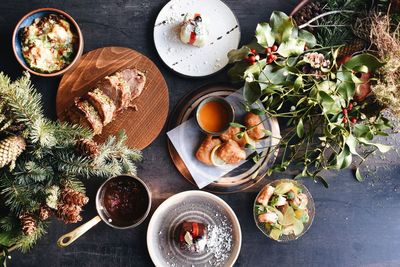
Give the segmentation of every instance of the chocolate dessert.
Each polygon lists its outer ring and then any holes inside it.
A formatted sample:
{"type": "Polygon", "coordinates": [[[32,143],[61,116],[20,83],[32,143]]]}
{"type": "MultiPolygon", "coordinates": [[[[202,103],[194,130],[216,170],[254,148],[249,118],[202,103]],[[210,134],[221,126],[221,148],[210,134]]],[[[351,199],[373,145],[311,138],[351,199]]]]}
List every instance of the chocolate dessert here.
{"type": "Polygon", "coordinates": [[[179,243],[181,249],[193,253],[200,253],[204,251],[207,241],[207,229],[206,231],[207,226],[205,224],[196,222],[188,221],[184,221],[177,227],[177,240],[179,243]]]}

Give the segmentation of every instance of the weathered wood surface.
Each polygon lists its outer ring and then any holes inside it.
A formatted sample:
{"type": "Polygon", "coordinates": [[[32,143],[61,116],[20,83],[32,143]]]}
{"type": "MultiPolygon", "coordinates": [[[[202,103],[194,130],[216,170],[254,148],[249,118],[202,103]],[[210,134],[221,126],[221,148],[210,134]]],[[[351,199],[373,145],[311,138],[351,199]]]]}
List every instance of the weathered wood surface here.
{"type": "MultiPolygon", "coordinates": [[[[400,266],[400,171],[398,152],[394,151],[384,158],[377,156],[368,161],[370,174],[366,177],[366,181],[360,184],[354,179],[351,170],[327,174],[330,188],[326,189],[320,184],[315,184],[311,181],[305,181],[316,202],[316,215],[313,225],[307,234],[297,241],[285,244],[278,244],[264,237],[253,222],[252,213],[252,205],[258,190],[269,180],[288,176],[288,174],[274,175],[244,193],[221,196],[237,213],[243,231],[243,243],[237,266],[400,266]]],[[[155,50],[152,37],[153,24],[159,11],[167,1],[133,0],[50,0],[46,1],[32,0],[2,0],[0,4],[0,69],[13,77],[21,75],[22,70],[13,56],[11,45],[11,37],[12,31],[19,18],[32,9],[48,6],[59,8],[68,12],[76,19],[82,29],[85,40],[85,52],[107,46],[123,46],[137,50],[156,62],[168,83],[171,109],[186,94],[197,87],[210,82],[227,81],[226,72],[222,72],[210,78],[200,79],[188,79],[176,75],[163,65],[155,50]]],[[[76,226],[53,221],[48,234],[28,254],[14,253],[10,266],[152,266],[146,247],[147,219],[139,228],[123,231],[112,229],[104,224],[100,224],[90,231],[68,248],[62,250],[56,246],[56,239],[76,226]]],[[[153,211],[165,199],[175,193],[195,188],[186,181],[173,166],[168,154],[165,129],[153,144],[144,150],[144,160],[139,166],[139,174],[151,188],[154,198],[153,211]]],[[[242,44],[251,41],[257,22],[267,20],[273,10],[291,11],[295,0],[227,0],[226,3],[234,10],[241,24],[242,36],[242,44]]],[[[34,77],[33,82],[43,95],[46,114],[52,118],[56,117],[55,102],[59,78],[49,79],[34,77]]],[[[95,215],[94,193],[101,182],[93,179],[87,182],[88,192],[91,200],[83,214],[85,221],[95,215]]],[[[395,139],[391,139],[390,143],[397,144],[400,136],[395,139]]]]}

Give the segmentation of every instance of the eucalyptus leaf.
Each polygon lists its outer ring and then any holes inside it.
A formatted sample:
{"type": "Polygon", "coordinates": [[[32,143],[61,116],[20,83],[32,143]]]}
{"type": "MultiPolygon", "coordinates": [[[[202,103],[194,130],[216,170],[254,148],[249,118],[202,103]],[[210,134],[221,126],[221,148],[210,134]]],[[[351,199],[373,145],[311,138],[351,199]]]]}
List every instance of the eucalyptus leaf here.
{"type": "Polygon", "coordinates": [[[265,48],[273,46],[275,42],[275,38],[272,32],[271,26],[267,23],[259,23],[256,28],[256,34],[255,36],[257,40],[258,44],[259,44],[265,48]]]}

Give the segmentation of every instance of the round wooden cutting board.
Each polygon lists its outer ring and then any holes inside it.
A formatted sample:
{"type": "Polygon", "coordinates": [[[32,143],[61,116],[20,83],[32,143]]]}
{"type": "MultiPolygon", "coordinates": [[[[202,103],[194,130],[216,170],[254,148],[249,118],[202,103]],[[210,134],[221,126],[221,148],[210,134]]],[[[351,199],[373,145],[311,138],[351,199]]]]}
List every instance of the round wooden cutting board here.
{"type": "Polygon", "coordinates": [[[91,51],[83,55],[75,68],[63,76],[58,89],[56,101],[56,109],[58,118],[61,118],[61,114],[72,105],[75,97],[81,96],[92,89],[99,80],[108,75],[115,73],[116,71],[134,67],[145,73],[147,79],[145,87],[142,94],[132,102],[137,106],[137,111],[131,108],[117,114],[116,119],[103,128],[103,133],[94,139],[100,143],[105,141],[109,135],[114,135],[124,128],[128,137],[127,144],[129,147],[141,149],[145,148],[157,137],[164,125],[168,114],[169,102],[168,87],[161,73],[156,66],[150,59],[136,51],[128,48],[118,47],[106,47],[91,51]]]}

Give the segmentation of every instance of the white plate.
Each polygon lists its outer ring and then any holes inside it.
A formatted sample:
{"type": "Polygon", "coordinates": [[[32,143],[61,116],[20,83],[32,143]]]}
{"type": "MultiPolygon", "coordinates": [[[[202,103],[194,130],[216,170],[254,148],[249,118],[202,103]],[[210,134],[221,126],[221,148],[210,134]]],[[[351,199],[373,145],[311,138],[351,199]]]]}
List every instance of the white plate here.
{"type": "Polygon", "coordinates": [[[225,67],[228,63],[227,53],[233,49],[237,49],[240,41],[240,29],[239,24],[233,12],[226,4],[219,0],[172,0],[166,4],[160,12],[156,20],[154,28],[154,40],[156,48],[161,58],[169,68],[183,75],[193,77],[201,77],[213,74],[225,67]],[[183,20],[186,13],[200,13],[209,30],[209,37],[208,44],[201,48],[182,43],[179,37],[180,24],[183,20]]]}
{"type": "Polygon", "coordinates": [[[155,266],[191,266],[195,267],[199,266],[233,266],[236,261],[241,249],[241,231],[239,222],[235,214],[228,204],[220,198],[208,192],[198,191],[193,190],[180,193],[173,196],[168,199],[161,204],[154,213],[150,221],[147,232],[147,245],[150,256],[155,266]],[[178,243],[175,238],[177,226],[185,220],[201,222],[209,226],[214,230],[208,230],[209,240],[207,246],[206,251],[200,253],[192,254],[181,250],[178,243]],[[219,230],[223,233],[218,235],[219,230]]]}

